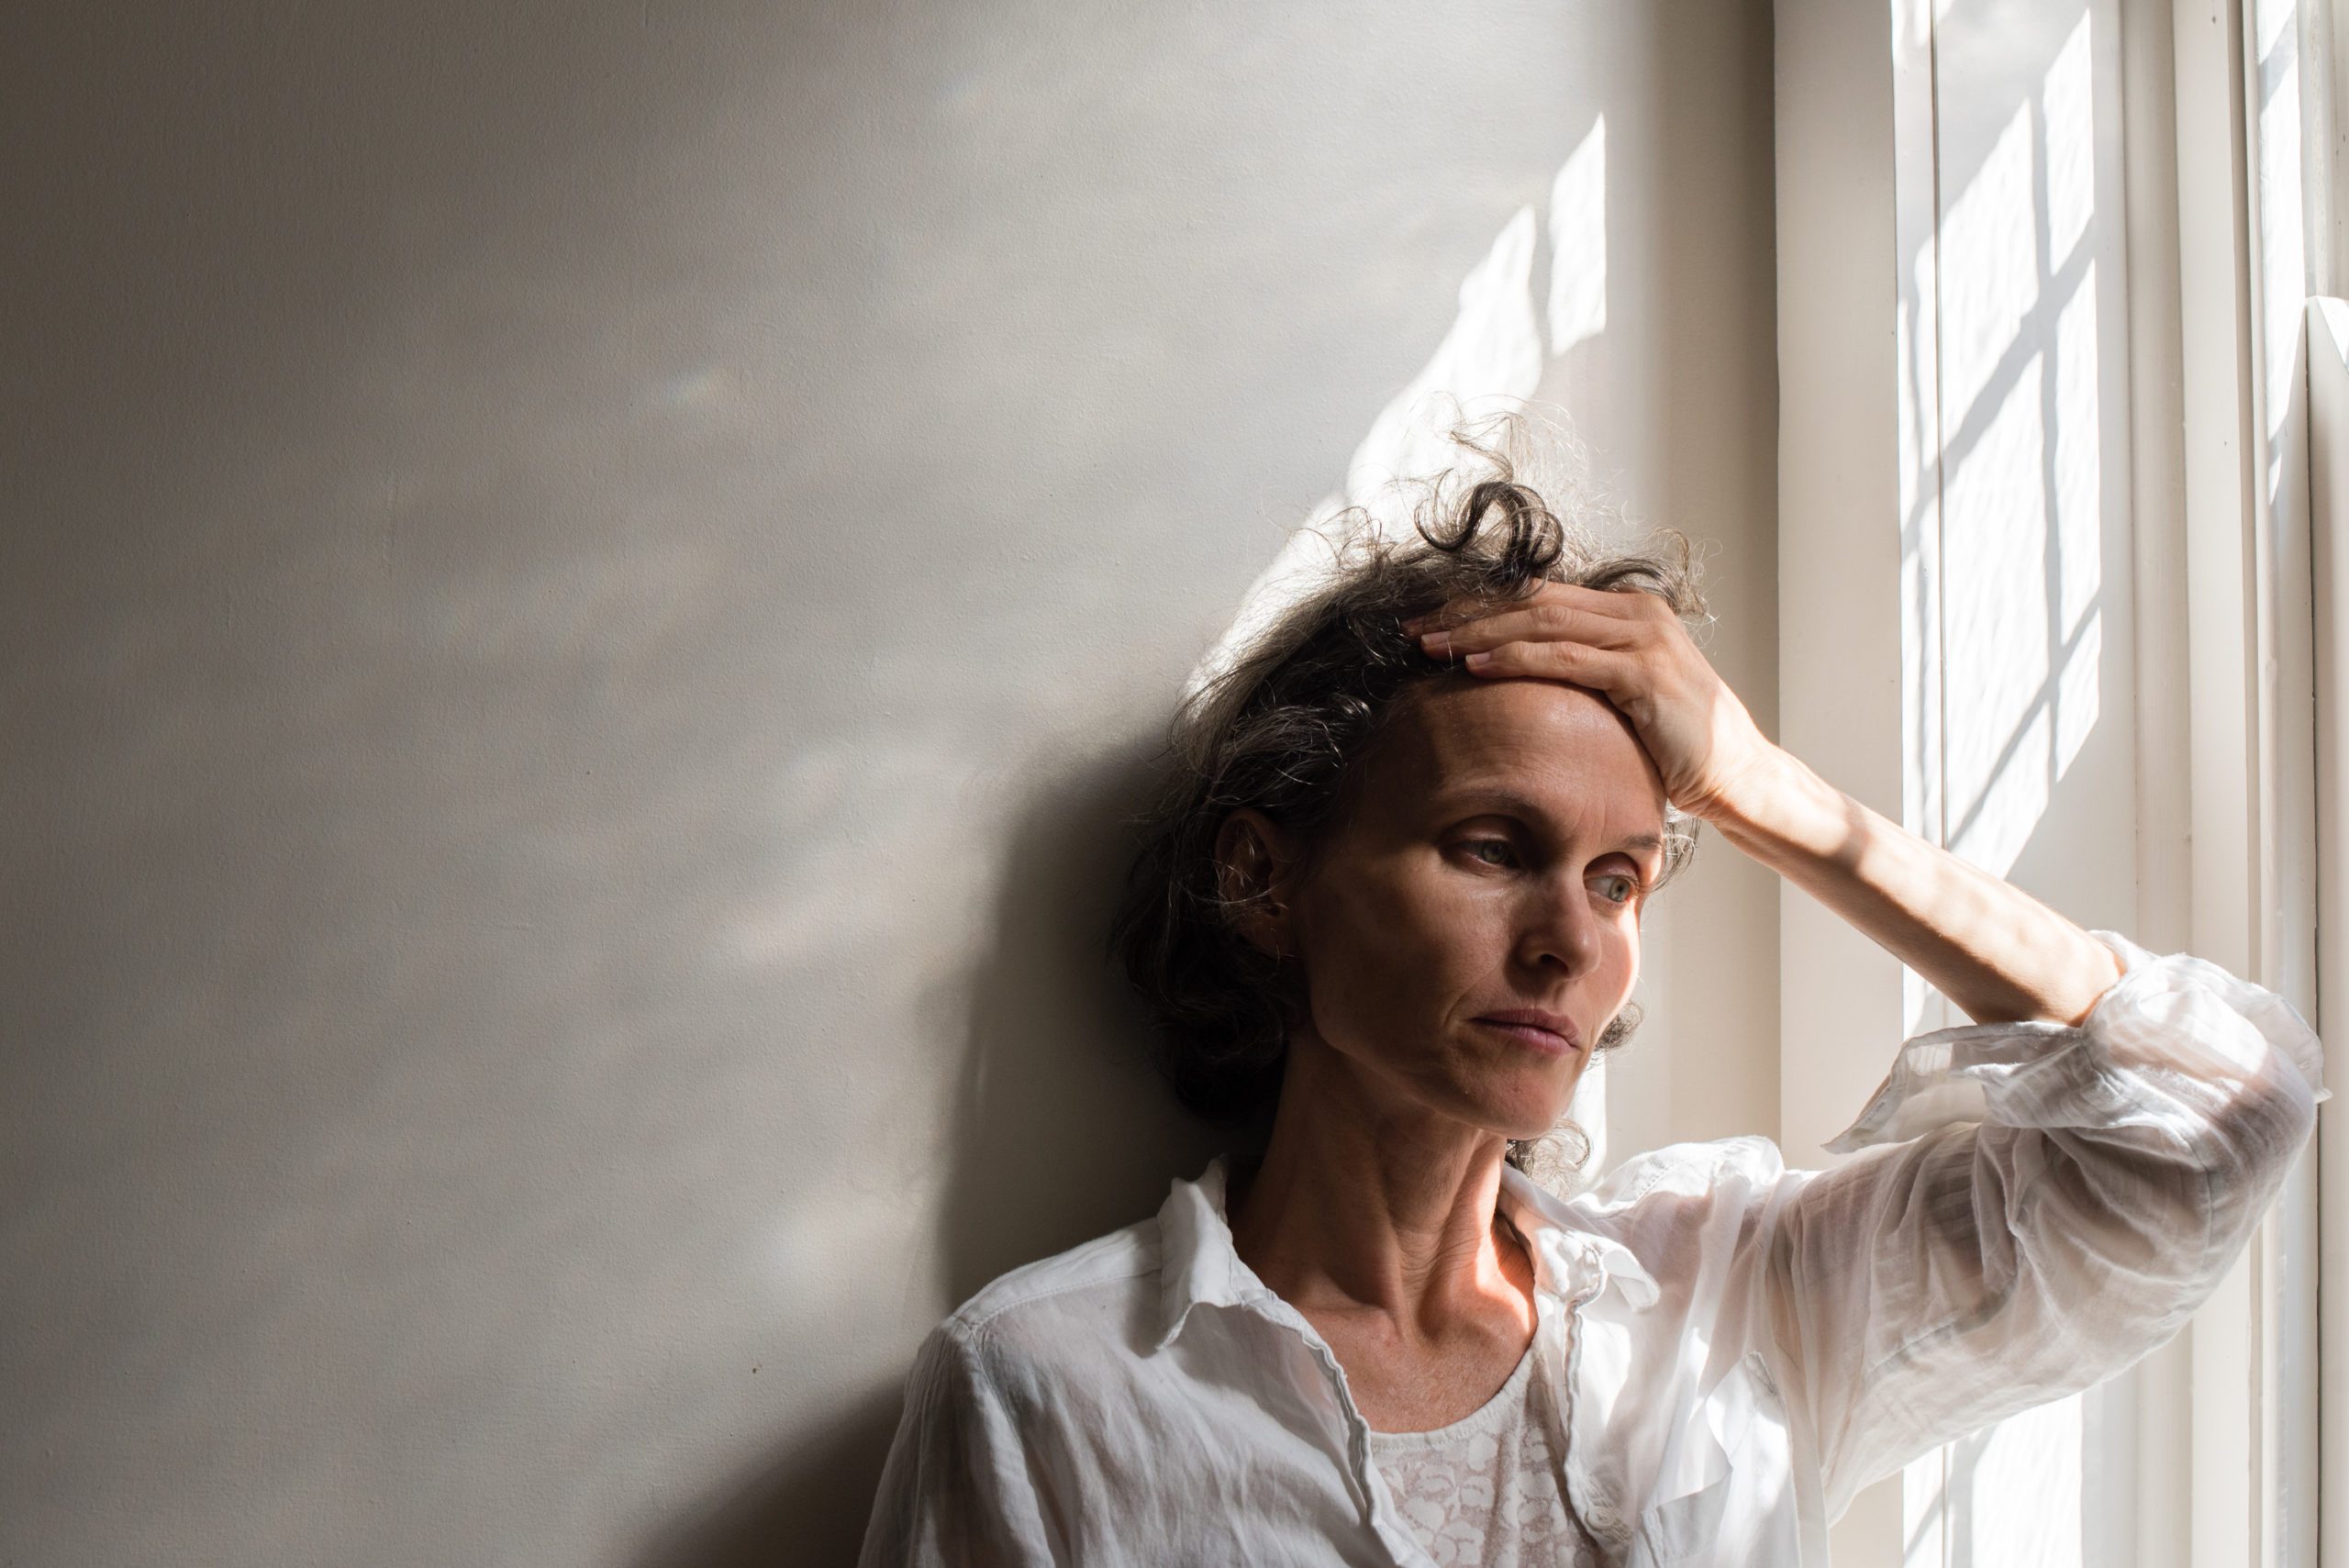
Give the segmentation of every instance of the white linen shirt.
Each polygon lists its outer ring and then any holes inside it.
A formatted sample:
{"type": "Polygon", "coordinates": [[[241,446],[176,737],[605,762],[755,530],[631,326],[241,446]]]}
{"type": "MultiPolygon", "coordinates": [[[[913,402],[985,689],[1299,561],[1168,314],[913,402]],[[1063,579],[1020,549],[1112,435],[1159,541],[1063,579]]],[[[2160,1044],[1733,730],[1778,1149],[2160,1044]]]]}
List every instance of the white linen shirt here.
{"type": "MultiPolygon", "coordinates": [[[[2176,1334],[2244,1247],[2325,1099],[2317,1037],[2282,998],[2186,953],[2163,957],[2100,930],[2125,971],[2078,1027],[2040,1021],[1957,1027],[1910,1039],[1855,1123],[1827,1147],[1857,1156],[1831,1171],[1786,1170],[1776,1144],[1759,1136],[1675,1145],[1631,1158],[1589,1192],[1562,1199],[1505,1166],[1498,1202],[1532,1244],[1541,1335],[1568,1438],[1559,1482],[1599,1546],[1630,1566],[1826,1564],[1828,1528],[1860,1488],[1943,1442],[2117,1373],[2176,1334]]],[[[1225,1217],[1226,1159],[1176,1181],[1156,1216],[996,1278],[921,1341],[864,1542],[862,1565],[1429,1564],[1370,1455],[1369,1431],[1329,1343],[1238,1257],[1225,1217]]]]}

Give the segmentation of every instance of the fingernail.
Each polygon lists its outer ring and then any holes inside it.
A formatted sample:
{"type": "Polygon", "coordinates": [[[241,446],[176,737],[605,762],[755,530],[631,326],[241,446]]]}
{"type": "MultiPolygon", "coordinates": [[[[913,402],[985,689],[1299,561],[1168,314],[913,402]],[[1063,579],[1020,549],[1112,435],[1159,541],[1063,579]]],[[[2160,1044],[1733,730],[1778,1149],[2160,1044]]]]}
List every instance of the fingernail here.
{"type": "Polygon", "coordinates": [[[1437,630],[1424,633],[1420,639],[1425,651],[1434,657],[1447,657],[1451,651],[1451,639],[1448,631],[1437,630]]]}
{"type": "Polygon", "coordinates": [[[1489,651],[1477,651],[1467,654],[1464,662],[1469,669],[1481,669],[1490,662],[1492,655],[1489,651]]]}

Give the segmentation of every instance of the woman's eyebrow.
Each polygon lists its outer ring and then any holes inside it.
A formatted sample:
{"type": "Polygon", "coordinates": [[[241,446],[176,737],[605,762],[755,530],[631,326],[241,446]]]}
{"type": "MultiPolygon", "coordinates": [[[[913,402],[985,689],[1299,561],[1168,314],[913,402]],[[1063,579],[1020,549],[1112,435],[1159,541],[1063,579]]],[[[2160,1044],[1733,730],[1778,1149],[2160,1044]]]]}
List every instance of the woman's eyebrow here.
{"type": "MultiPolygon", "coordinates": [[[[1510,813],[1548,827],[1553,819],[1548,809],[1526,795],[1506,788],[1480,787],[1441,793],[1436,798],[1449,812],[1482,807],[1510,813]]],[[[1620,848],[1660,851],[1664,840],[1656,834],[1641,832],[1625,836],[1614,842],[1620,848]]]]}

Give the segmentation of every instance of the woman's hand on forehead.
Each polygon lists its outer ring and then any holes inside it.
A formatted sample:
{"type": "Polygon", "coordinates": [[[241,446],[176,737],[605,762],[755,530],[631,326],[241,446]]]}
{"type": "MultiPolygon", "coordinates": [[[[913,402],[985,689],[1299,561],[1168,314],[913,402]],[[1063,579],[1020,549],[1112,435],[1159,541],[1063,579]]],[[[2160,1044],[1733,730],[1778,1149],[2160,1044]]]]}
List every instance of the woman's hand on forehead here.
{"type": "Polygon", "coordinates": [[[1670,606],[1657,595],[1636,590],[1604,590],[1546,582],[1530,597],[1502,602],[1462,597],[1402,624],[1431,658],[1453,662],[1478,677],[1553,679],[1598,692],[1625,715],[1657,769],[1669,801],[1679,809],[1705,818],[1725,810],[1739,790],[1766,776],[1765,763],[1776,750],[1696,645],[1670,606]]]}

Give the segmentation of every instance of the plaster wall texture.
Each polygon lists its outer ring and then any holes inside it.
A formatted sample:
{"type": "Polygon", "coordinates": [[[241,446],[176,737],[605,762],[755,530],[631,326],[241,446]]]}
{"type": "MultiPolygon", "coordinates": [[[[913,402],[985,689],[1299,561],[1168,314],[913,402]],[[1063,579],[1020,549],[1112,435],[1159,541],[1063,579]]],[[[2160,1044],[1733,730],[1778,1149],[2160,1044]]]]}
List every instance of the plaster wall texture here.
{"type": "MultiPolygon", "coordinates": [[[[1453,323],[1461,284],[1604,119],[1605,328],[1534,362],[1632,513],[1713,541],[1714,656],[1768,726],[1776,711],[1771,100],[1767,7],[1696,0],[1436,7],[627,5],[83,6],[36,0],[0,17],[0,195],[13,217],[0,262],[0,1562],[690,1565],[852,1558],[915,1340],[994,1273],[1144,1215],[1211,1151],[1141,1065],[1141,1023],[1096,955],[1141,774],[1186,674],[1453,323]]],[[[1653,918],[1643,1037],[1613,1069],[1609,1148],[1776,1128],[1776,893],[1717,842],[1653,918]]]]}

